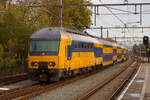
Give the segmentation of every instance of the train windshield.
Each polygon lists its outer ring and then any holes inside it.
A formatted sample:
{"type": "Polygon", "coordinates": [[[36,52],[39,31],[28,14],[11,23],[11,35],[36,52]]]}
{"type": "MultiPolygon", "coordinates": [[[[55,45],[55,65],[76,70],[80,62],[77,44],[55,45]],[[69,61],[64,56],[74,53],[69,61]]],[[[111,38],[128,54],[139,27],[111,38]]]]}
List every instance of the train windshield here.
{"type": "Polygon", "coordinates": [[[30,41],[30,52],[58,52],[59,48],[59,41],[30,41]]]}

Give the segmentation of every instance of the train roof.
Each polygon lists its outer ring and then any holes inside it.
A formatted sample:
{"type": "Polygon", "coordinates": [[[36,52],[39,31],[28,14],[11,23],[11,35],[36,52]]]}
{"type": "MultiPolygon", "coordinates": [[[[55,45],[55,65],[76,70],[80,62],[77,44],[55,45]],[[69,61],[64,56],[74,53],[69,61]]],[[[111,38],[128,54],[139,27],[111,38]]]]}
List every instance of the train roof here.
{"type": "Polygon", "coordinates": [[[84,36],[88,36],[88,35],[82,32],[72,30],[68,29],[53,27],[47,27],[49,28],[45,28],[38,31],[33,34],[30,38],[31,40],[42,39],[47,39],[45,40],[53,39],[57,40],[60,39],[61,35],[60,35],[62,31],[65,32],[66,32],[79,35],[84,36]]]}
{"type": "Polygon", "coordinates": [[[56,29],[47,28],[43,28],[45,29],[42,29],[34,33],[30,38],[30,40],[60,40],[60,31],[56,29]]]}
{"type": "Polygon", "coordinates": [[[86,42],[91,43],[96,42],[94,43],[99,43],[99,41],[95,38],[87,36],[75,34],[71,34],[69,33],[70,38],[74,41],[86,42]]]}
{"type": "Polygon", "coordinates": [[[101,39],[97,37],[90,35],[91,34],[81,32],[68,29],[53,27],[47,27],[49,28],[45,28],[38,31],[33,34],[30,38],[30,40],[60,40],[61,36],[61,34],[64,34],[62,33],[67,32],[72,40],[76,41],[89,42],[94,43],[92,42],[96,43],[99,43],[104,44],[110,46],[116,46],[120,48],[124,48],[123,46],[119,45],[116,43],[101,39]]]}

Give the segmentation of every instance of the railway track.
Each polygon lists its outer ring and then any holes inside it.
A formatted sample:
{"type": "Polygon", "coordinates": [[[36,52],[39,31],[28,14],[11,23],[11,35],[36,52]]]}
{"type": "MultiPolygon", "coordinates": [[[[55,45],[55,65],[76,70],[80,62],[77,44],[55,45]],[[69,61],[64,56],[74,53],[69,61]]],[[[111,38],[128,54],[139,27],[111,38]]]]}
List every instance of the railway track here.
{"type": "Polygon", "coordinates": [[[133,72],[129,75],[128,76],[126,79],[118,88],[109,98],[108,100],[114,100],[115,98],[120,92],[124,87],[129,80],[135,72],[136,70],[137,63],[135,63],[130,66],[126,68],[125,68],[117,74],[114,76],[109,80],[103,84],[100,84],[90,90],[80,97],[79,96],[78,100],[86,100],[92,96],[100,90],[105,87],[112,81],[113,81],[119,77],[117,76],[119,76],[124,72],[130,67],[132,66],[133,67],[134,65],[134,67],[133,72]]]}
{"type": "Polygon", "coordinates": [[[40,84],[36,84],[29,86],[24,87],[10,90],[2,92],[0,92],[0,96],[1,100],[9,100],[13,99],[18,100],[27,100],[39,95],[43,93],[45,93],[52,90],[65,85],[69,84],[78,80],[83,79],[87,77],[95,74],[103,70],[98,70],[88,73],[78,76],[74,77],[70,79],[54,83],[49,84],[47,85],[41,86],[40,84]]]}
{"type": "Polygon", "coordinates": [[[0,86],[2,86],[14,83],[28,79],[28,75],[26,74],[20,74],[22,75],[18,75],[6,77],[0,78],[0,86]]]}
{"type": "MultiPolygon", "coordinates": [[[[137,67],[134,67],[133,71],[130,73],[122,83],[110,97],[109,100],[114,100],[122,91],[127,84],[136,72],[137,71],[137,67]]],[[[139,66],[139,63],[136,65],[139,66]]]]}
{"type": "Polygon", "coordinates": [[[0,95],[1,100],[9,100],[13,99],[22,100],[26,100],[32,98],[41,94],[52,90],[65,85],[69,84],[73,82],[87,77],[97,73],[101,71],[102,70],[96,70],[98,71],[89,72],[89,73],[74,77],[70,79],[54,83],[53,83],[46,85],[43,86],[39,84],[35,84],[33,85],[20,88],[9,90],[10,91],[1,92],[0,95]]]}

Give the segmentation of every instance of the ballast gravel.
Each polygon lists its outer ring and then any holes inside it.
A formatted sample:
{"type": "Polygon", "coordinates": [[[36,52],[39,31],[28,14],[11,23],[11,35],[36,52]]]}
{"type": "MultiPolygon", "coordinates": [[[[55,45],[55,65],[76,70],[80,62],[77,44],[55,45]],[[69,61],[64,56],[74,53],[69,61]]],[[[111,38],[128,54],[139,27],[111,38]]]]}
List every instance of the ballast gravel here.
{"type": "Polygon", "coordinates": [[[44,93],[38,96],[31,99],[29,100],[77,100],[80,96],[84,95],[85,92],[91,89],[101,83],[103,84],[104,82],[108,81],[111,77],[115,75],[121,70],[122,70],[123,67],[126,67],[124,66],[129,64],[127,63],[131,63],[131,60],[129,60],[121,64],[118,64],[114,66],[110,67],[106,69],[104,69],[100,72],[93,75],[80,80],[78,80],[72,83],[55,89],[46,93],[44,93]]]}

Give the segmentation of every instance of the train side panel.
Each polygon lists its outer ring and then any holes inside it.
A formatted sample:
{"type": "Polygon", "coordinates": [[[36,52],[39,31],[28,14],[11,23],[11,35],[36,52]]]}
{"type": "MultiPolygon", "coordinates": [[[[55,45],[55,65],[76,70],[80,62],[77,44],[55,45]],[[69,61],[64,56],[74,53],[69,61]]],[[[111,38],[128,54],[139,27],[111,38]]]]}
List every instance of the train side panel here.
{"type": "Polygon", "coordinates": [[[122,60],[122,49],[121,48],[117,48],[117,62],[121,62],[122,60]]]}
{"type": "Polygon", "coordinates": [[[112,46],[113,52],[113,61],[114,63],[117,62],[117,46],[112,46]]]}
{"type": "MultiPolygon", "coordinates": [[[[72,40],[72,45],[68,45],[67,48],[68,48],[67,51],[67,59],[70,65],[70,69],[73,70],[74,70],[87,67],[92,66],[94,66],[95,65],[94,52],[93,53],[92,48],[87,48],[88,46],[85,47],[85,45],[83,48],[82,43],[83,42],[76,42],[79,44],[77,44],[73,41],[72,40]],[[77,49],[75,46],[75,45],[80,45],[77,49]]],[[[89,43],[85,44],[88,45],[88,44],[89,43]]]]}
{"type": "Polygon", "coordinates": [[[68,70],[70,66],[69,60],[67,60],[67,54],[68,56],[67,51],[68,48],[67,48],[70,44],[71,46],[71,40],[67,33],[64,34],[61,34],[61,40],[60,45],[59,58],[59,69],[63,69],[68,70]]]}
{"type": "Polygon", "coordinates": [[[113,52],[112,47],[105,47],[104,45],[103,50],[103,66],[105,66],[113,64],[113,52]]]}
{"type": "Polygon", "coordinates": [[[97,43],[95,43],[94,46],[95,60],[95,64],[97,65],[101,65],[102,66],[103,59],[102,55],[103,57],[103,44],[97,43]]]}

